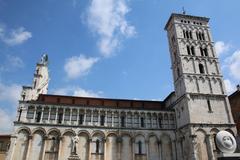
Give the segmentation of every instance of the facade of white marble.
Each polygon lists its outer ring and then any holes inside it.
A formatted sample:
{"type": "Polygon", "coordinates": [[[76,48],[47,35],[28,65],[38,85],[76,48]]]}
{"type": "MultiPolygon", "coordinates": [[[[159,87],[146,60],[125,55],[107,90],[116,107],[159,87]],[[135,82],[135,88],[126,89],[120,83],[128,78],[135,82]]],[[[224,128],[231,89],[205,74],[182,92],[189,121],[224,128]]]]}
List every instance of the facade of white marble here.
{"type": "Polygon", "coordinates": [[[235,125],[233,121],[227,96],[224,85],[219,63],[215,50],[208,23],[209,19],[204,17],[200,17],[181,14],[172,14],[165,28],[168,34],[169,45],[171,58],[175,91],[170,94],[164,101],[147,102],[143,101],[127,100],[128,106],[120,105],[118,100],[108,100],[115,103],[115,105],[111,105],[104,103],[104,99],[99,98],[88,100],[81,98],[81,100],[76,97],[64,97],[51,95],[47,95],[48,78],[47,59],[46,55],[38,64],[34,78],[33,87],[23,88],[22,98],[19,103],[18,113],[14,125],[15,129],[11,138],[11,143],[8,155],[7,160],[70,160],[74,155],[76,159],[85,160],[213,160],[217,159],[218,150],[216,146],[214,138],[217,133],[222,130],[226,130],[235,135],[236,131],[235,125]],[[89,101],[102,101],[102,103],[91,104],[89,101]]]}

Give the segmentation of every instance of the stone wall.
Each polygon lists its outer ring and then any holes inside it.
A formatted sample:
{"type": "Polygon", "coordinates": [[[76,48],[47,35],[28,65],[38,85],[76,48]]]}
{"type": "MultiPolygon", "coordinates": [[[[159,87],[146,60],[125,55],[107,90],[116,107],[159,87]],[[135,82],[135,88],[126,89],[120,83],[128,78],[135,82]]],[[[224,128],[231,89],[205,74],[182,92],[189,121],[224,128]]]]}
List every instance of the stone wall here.
{"type": "Polygon", "coordinates": [[[131,130],[101,129],[77,128],[57,127],[59,128],[51,127],[39,127],[32,125],[33,126],[23,127],[21,125],[15,128],[15,133],[11,140],[11,148],[8,156],[8,160],[67,160],[73,151],[73,137],[78,136],[78,142],[76,145],[76,152],[81,160],[161,160],[159,159],[169,160],[176,159],[175,143],[175,133],[170,130],[163,130],[159,131],[153,130],[131,130]]]}

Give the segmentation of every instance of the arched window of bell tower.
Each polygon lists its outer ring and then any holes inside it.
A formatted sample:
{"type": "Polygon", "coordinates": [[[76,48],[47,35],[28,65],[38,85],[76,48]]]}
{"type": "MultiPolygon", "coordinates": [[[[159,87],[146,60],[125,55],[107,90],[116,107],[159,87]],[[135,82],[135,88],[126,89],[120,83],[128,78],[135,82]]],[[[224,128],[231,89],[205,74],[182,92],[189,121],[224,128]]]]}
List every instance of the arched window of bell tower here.
{"type": "Polygon", "coordinates": [[[192,45],[191,50],[192,55],[195,55],[195,50],[193,46],[192,45]]]}
{"type": "Polygon", "coordinates": [[[203,64],[200,63],[199,66],[199,70],[202,75],[204,72],[204,68],[203,64]]]}
{"type": "Polygon", "coordinates": [[[188,55],[191,55],[190,47],[188,45],[187,48],[188,55]]]}

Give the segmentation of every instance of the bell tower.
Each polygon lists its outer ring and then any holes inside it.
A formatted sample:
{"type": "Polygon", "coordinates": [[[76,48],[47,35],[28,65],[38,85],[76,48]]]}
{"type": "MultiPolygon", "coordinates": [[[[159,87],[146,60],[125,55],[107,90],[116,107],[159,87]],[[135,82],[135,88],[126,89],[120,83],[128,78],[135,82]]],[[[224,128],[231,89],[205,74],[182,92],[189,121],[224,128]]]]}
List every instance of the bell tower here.
{"type": "Polygon", "coordinates": [[[183,159],[198,159],[198,154],[196,148],[193,143],[198,140],[206,146],[205,149],[207,153],[202,153],[200,155],[208,156],[202,159],[209,159],[214,157],[213,148],[209,149],[205,140],[199,140],[202,139],[211,133],[210,131],[214,128],[218,130],[229,128],[235,133],[235,127],[230,108],[228,99],[223,81],[223,77],[219,68],[219,62],[214,47],[214,43],[212,39],[209,24],[209,18],[188,15],[184,14],[172,14],[165,27],[168,37],[170,54],[171,56],[172,69],[175,92],[175,102],[173,106],[176,112],[176,116],[178,136],[184,139],[180,144],[191,143],[193,149],[191,153],[183,150],[181,154],[183,159]],[[200,128],[204,134],[197,132],[200,128]]]}
{"type": "Polygon", "coordinates": [[[41,57],[41,60],[37,63],[35,72],[34,73],[33,83],[32,86],[23,86],[23,89],[21,95],[21,100],[26,101],[32,100],[36,100],[37,99],[39,94],[47,94],[48,90],[49,77],[48,68],[48,56],[49,55],[45,54],[41,57]]]}

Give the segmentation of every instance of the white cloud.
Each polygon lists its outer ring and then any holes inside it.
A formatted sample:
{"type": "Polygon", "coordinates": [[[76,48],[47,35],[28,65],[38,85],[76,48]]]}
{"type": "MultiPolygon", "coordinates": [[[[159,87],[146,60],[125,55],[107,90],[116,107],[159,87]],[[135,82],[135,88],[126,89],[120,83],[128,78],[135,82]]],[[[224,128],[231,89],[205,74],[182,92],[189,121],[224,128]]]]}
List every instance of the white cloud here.
{"type": "Polygon", "coordinates": [[[240,80],[240,50],[236,50],[238,51],[235,51],[232,55],[227,58],[226,57],[225,64],[225,65],[229,70],[230,75],[234,77],[235,79],[240,80]]]}
{"type": "Polygon", "coordinates": [[[4,101],[9,102],[15,105],[17,104],[20,97],[21,89],[22,89],[20,85],[15,84],[7,85],[0,82],[0,101],[4,101]]]}
{"type": "Polygon", "coordinates": [[[98,60],[98,58],[88,57],[90,58],[88,58],[83,55],[79,55],[81,56],[74,56],[70,58],[67,59],[65,65],[64,64],[64,69],[67,74],[67,77],[70,79],[74,79],[80,77],[81,77],[87,74],[93,66],[98,60]]]}
{"type": "Polygon", "coordinates": [[[87,97],[101,97],[103,93],[101,91],[95,92],[90,90],[86,90],[82,88],[78,87],[68,86],[68,87],[57,89],[53,92],[54,94],[61,95],[70,95],[74,96],[87,97]]]}
{"type": "Polygon", "coordinates": [[[230,44],[227,44],[222,41],[217,41],[215,44],[215,49],[218,56],[219,56],[224,53],[228,51],[230,47],[230,44]]]}
{"type": "Polygon", "coordinates": [[[21,88],[20,85],[15,84],[7,85],[3,83],[0,82],[0,104],[1,102],[0,111],[0,133],[11,133],[13,128],[13,122],[15,118],[16,110],[18,102],[18,101],[20,97],[21,88]]]}
{"type": "Polygon", "coordinates": [[[3,134],[8,134],[12,133],[13,127],[13,122],[15,118],[15,112],[13,113],[9,113],[0,107],[0,133],[3,134]]]}
{"type": "Polygon", "coordinates": [[[107,57],[111,55],[117,47],[119,47],[121,39],[125,37],[127,38],[130,37],[134,36],[136,34],[135,27],[129,24],[126,19],[126,15],[130,10],[126,3],[126,0],[92,0],[90,6],[87,11],[87,23],[91,30],[99,35],[99,39],[98,44],[101,54],[105,57],[107,57]]]}
{"type": "Polygon", "coordinates": [[[21,58],[16,56],[7,55],[5,62],[0,65],[0,71],[12,71],[18,68],[23,68],[24,66],[24,64],[21,58]]]}
{"type": "Polygon", "coordinates": [[[32,37],[32,33],[28,31],[26,31],[24,27],[20,27],[16,29],[14,29],[9,32],[5,29],[7,28],[2,25],[0,25],[0,39],[5,43],[11,46],[21,44],[28,40],[28,39],[32,37]]]}
{"type": "Polygon", "coordinates": [[[224,82],[226,89],[227,93],[229,94],[236,90],[234,85],[229,79],[225,79],[224,82]]]}

